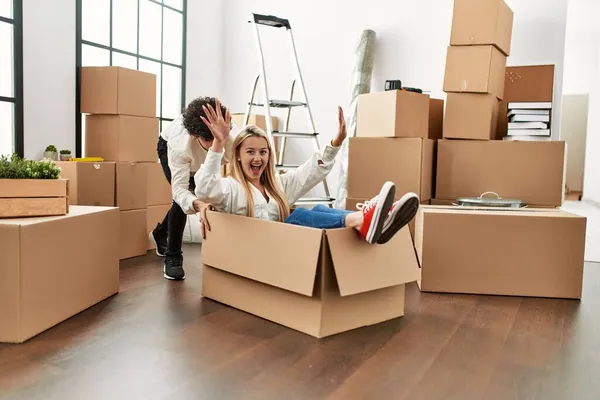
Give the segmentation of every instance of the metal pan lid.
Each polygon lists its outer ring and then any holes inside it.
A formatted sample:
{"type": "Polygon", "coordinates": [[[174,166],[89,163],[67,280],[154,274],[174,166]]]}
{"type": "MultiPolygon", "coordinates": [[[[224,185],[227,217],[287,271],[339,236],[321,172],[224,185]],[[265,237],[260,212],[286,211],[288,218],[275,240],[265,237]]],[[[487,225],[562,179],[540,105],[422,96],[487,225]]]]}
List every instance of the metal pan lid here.
{"type": "Polygon", "coordinates": [[[500,197],[497,193],[493,192],[486,192],[478,197],[462,197],[457,199],[457,205],[462,206],[470,206],[493,207],[518,208],[525,207],[526,205],[523,201],[516,199],[504,199],[500,197]],[[496,198],[484,197],[484,196],[489,194],[496,195],[496,198]]]}

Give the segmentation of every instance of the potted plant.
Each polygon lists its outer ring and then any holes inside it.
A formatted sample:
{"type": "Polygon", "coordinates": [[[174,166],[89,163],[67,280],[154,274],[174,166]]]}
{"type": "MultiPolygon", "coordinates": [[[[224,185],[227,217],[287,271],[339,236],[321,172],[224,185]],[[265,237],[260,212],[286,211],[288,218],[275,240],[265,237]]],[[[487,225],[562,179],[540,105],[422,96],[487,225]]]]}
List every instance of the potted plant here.
{"type": "Polygon", "coordinates": [[[72,158],[71,151],[66,149],[62,149],[64,150],[60,150],[60,160],[63,161],[67,161],[72,158]]]}
{"type": "Polygon", "coordinates": [[[44,158],[47,159],[55,161],[59,160],[58,159],[58,153],[57,149],[54,145],[50,145],[48,146],[47,146],[44,152],[44,158]]]}

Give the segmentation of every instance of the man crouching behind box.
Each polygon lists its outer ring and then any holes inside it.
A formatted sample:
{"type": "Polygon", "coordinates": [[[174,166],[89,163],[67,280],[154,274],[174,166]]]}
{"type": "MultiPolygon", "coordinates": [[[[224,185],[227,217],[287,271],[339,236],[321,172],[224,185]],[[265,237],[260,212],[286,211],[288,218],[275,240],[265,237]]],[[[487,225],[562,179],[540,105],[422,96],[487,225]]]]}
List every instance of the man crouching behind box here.
{"type": "MultiPolygon", "coordinates": [[[[360,206],[360,211],[354,212],[334,209],[319,205],[310,210],[299,208],[290,213],[290,205],[293,204],[325,178],[333,168],[335,157],[347,133],[342,109],[338,107],[339,134],[324,149],[322,154],[316,154],[296,169],[280,175],[275,172],[274,155],[266,133],[255,126],[248,126],[239,133],[232,145],[231,176],[223,177],[221,170],[224,146],[229,133],[231,117],[228,110],[223,114],[218,101],[215,110],[208,104],[205,110],[206,116],[203,120],[214,136],[214,140],[208,152],[204,163],[195,175],[195,194],[199,200],[211,204],[216,210],[232,214],[322,229],[353,227],[369,244],[386,243],[415,216],[419,206],[419,197],[410,192],[394,203],[395,185],[391,182],[386,182],[378,195],[360,206]]],[[[203,221],[206,229],[211,230],[205,215],[203,221]]]]}

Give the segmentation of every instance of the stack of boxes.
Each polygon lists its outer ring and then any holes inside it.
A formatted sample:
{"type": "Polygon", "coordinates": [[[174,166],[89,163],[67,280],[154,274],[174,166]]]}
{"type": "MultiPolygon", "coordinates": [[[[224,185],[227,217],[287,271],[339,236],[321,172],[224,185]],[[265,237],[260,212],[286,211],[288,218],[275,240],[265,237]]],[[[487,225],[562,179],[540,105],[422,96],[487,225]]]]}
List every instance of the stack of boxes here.
{"type": "MultiPolygon", "coordinates": [[[[106,163],[83,163],[71,168],[92,169],[108,169],[109,162],[114,164],[114,174],[111,186],[106,180],[104,193],[106,203],[111,198],[112,205],[119,207],[121,216],[120,259],[144,255],[151,246],[148,240],[148,232],[155,227],[157,222],[163,219],[171,201],[170,190],[159,163],[156,149],[159,132],[159,122],[157,118],[157,80],[155,75],[139,71],[118,67],[83,67],[81,71],[81,112],[85,114],[85,157],[101,157],[106,163]]],[[[89,185],[87,177],[78,176],[76,181],[89,185]]],[[[97,200],[89,200],[88,205],[96,205],[97,200]]]]}

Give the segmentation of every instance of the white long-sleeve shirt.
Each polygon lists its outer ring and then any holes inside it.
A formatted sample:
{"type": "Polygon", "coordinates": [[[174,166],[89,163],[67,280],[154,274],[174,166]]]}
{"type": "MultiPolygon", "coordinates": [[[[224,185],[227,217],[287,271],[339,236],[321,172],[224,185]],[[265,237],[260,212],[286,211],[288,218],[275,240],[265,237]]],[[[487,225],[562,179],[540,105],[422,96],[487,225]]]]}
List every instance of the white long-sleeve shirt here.
{"type": "MultiPolygon", "coordinates": [[[[195,194],[201,201],[212,204],[219,211],[239,215],[246,215],[247,200],[242,184],[231,176],[223,177],[220,166],[223,153],[214,152],[209,149],[204,163],[195,175],[195,194]]],[[[295,170],[291,170],[283,174],[276,174],[276,182],[285,195],[290,206],[292,205],[325,178],[333,168],[335,158],[340,148],[328,145],[323,149],[322,154],[317,153],[295,170]]],[[[277,202],[273,200],[267,201],[259,190],[250,184],[253,193],[255,217],[263,220],[280,221],[280,215],[277,202]]],[[[271,194],[267,193],[268,198],[272,198],[271,194]]]]}
{"type": "MultiPolygon", "coordinates": [[[[182,209],[187,214],[196,214],[192,203],[196,200],[196,196],[189,190],[189,180],[199,169],[206,157],[207,151],[202,147],[197,139],[189,134],[182,123],[182,116],[180,115],[173,121],[166,126],[161,133],[161,137],[167,141],[167,146],[168,150],[167,154],[169,167],[171,172],[171,180],[172,198],[182,209]]],[[[231,155],[233,139],[238,130],[234,125],[225,144],[225,156],[222,163],[227,163],[231,155]]]]}

